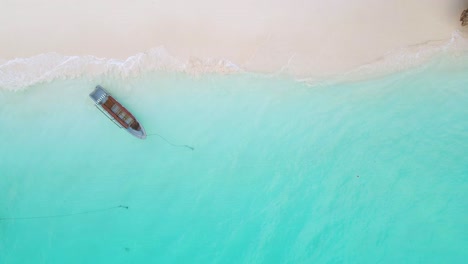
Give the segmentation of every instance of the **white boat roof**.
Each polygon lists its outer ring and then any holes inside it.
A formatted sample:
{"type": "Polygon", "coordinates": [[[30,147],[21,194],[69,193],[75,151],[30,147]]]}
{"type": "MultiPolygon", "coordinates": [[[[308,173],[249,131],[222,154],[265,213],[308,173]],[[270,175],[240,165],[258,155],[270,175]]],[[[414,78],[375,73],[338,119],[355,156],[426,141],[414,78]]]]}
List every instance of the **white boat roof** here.
{"type": "Polygon", "coordinates": [[[108,92],[103,89],[100,85],[98,85],[93,92],[90,93],[90,96],[96,104],[100,104],[105,103],[109,94],[108,93],[108,92]]]}

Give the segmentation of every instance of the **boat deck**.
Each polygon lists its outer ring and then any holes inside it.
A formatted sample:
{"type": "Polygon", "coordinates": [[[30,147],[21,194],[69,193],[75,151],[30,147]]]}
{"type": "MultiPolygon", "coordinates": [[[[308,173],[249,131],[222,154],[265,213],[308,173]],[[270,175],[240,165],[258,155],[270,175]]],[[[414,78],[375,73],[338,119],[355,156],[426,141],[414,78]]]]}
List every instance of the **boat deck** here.
{"type": "Polygon", "coordinates": [[[133,115],[125,108],[111,96],[108,96],[108,97],[104,104],[100,104],[119,124],[125,128],[131,127],[131,128],[135,130],[139,130],[140,126],[133,115]]]}
{"type": "Polygon", "coordinates": [[[141,139],[145,139],[147,135],[144,129],[133,115],[115,99],[102,87],[99,85],[97,85],[94,91],[90,93],[90,98],[94,101],[97,108],[103,113],[112,121],[121,128],[123,128],[128,132],[134,136],[141,139]]]}

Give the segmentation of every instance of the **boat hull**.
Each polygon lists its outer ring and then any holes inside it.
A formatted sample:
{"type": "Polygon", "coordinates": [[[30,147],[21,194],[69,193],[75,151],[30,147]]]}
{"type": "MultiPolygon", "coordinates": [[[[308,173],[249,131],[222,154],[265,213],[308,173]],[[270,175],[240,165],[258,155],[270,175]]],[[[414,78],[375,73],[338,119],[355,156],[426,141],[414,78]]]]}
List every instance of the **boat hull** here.
{"type": "Polygon", "coordinates": [[[143,127],[133,115],[114,98],[102,86],[98,85],[95,89],[90,95],[91,99],[95,102],[95,106],[120,128],[124,128],[128,132],[134,136],[141,139],[145,139],[147,135],[143,127]]]}

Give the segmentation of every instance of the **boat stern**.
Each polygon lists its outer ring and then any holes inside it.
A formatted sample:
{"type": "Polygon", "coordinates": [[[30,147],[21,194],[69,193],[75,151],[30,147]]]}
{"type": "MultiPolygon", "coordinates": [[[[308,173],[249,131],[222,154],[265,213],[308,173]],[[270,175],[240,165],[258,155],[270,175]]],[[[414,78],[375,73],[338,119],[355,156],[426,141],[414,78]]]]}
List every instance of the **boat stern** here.
{"type": "Polygon", "coordinates": [[[97,85],[94,91],[89,94],[91,95],[89,95],[94,102],[99,105],[104,103],[106,102],[109,95],[109,94],[104,88],[99,85],[97,85]]]}

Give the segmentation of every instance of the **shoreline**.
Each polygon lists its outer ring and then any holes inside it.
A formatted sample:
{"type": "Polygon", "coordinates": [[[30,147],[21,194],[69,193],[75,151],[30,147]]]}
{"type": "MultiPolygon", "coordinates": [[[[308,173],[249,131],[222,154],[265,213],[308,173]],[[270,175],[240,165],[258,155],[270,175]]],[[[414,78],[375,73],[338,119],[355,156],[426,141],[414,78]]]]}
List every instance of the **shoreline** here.
{"type": "Polygon", "coordinates": [[[400,53],[392,54],[396,57],[384,57],[370,63],[362,65],[351,70],[333,75],[300,77],[279,71],[271,73],[265,73],[249,71],[239,68],[228,61],[214,61],[206,60],[204,65],[201,61],[191,64],[171,64],[160,63],[147,58],[141,57],[142,53],[130,57],[123,61],[113,59],[99,58],[92,56],[66,56],[55,53],[42,54],[31,58],[10,60],[4,64],[0,64],[0,90],[15,92],[26,90],[33,86],[52,82],[56,80],[72,80],[82,78],[104,80],[109,78],[123,81],[130,80],[151,74],[182,74],[196,79],[208,75],[246,75],[253,77],[286,79],[304,84],[311,87],[344,83],[363,82],[378,78],[384,78],[389,75],[416,72],[427,67],[434,67],[434,63],[448,65],[456,71],[460,66],[467,67],[464,63],[468,57],[468,39],[464,39],[466,48],[462,50],[453,50],[448,53],[443,51],[444,47],[439,47],[434,50],[427,50],[422,58],[418,52],[399,57],[400,53]],[[50,63],[49,58],[57,58],[50,63]],[[41,63],[46,61],[46,65],[41,63]]]}
{"type": "Polygon", "coordinates": [[[301,76],[293,73],[286,68],[271,72],[265,71],[255,71],[244,68],[226,59],[198,58],[190,58],[186,60],[182,60],[173,56],[163,47],[154,48],[148,51],[138,53],[123,60],[98,57],[90,55],[82,56],[68,56],[53,52],[38,55],[28,58],[18,58],[10,60],[0,61],[0,89],[15,91],[23,90],[30,86],[40,83],[48,82],[58,79],[71,79],[86,76],[92,78],[106,76],[125,79],[134,77],[153,72],[170,72],[187,74],[195,77],[207,74],[219,74],[223,75],[245,73],[268,77],[287,77],[311,85],[333,82],[352,82],[376,78],[387,75],[417,68],[423,66],[439,57],[467,58],[468,52],[468,38],[466,32],[455,30],[450,39],[444,40],[431,41],[393,50],[376,59],[345,71],[332,74],[320,74],[301,76]]]}
{"type": "Polygon", "coordinates": [[[283,69],[271,72],[252,71],[241,67],[228,60],[206,59],[191,58],[185,61],[179,59],[173,56],[163,47],[156,48],[130,56],[125,60],[102,58],[90,55],[84,56],[68,56],[53,52],[38,55],[28,58],[21,58],[0,62],[0,90],[20,91],[36,84],[53,81],[57,79],[73,79],[85,76],[89,78],[99,78],[108,75],[123,79],[131,78],[154,72],[182,73],[195,77],[207,74],[252,74],[269,78],[274,77],[286,77],[313,86],[328,83],[354,82],[377,78],[390,74],[398,73],[423,67],[436,59],[445,57],[457,64],[468,56],[468,38],[464,32],[455,31],[449,40],[442,40],[424,43],[394,50],[372,61],[358,66],[346,71],[325,75],[312,75],[300,76],[283,69]]]}

